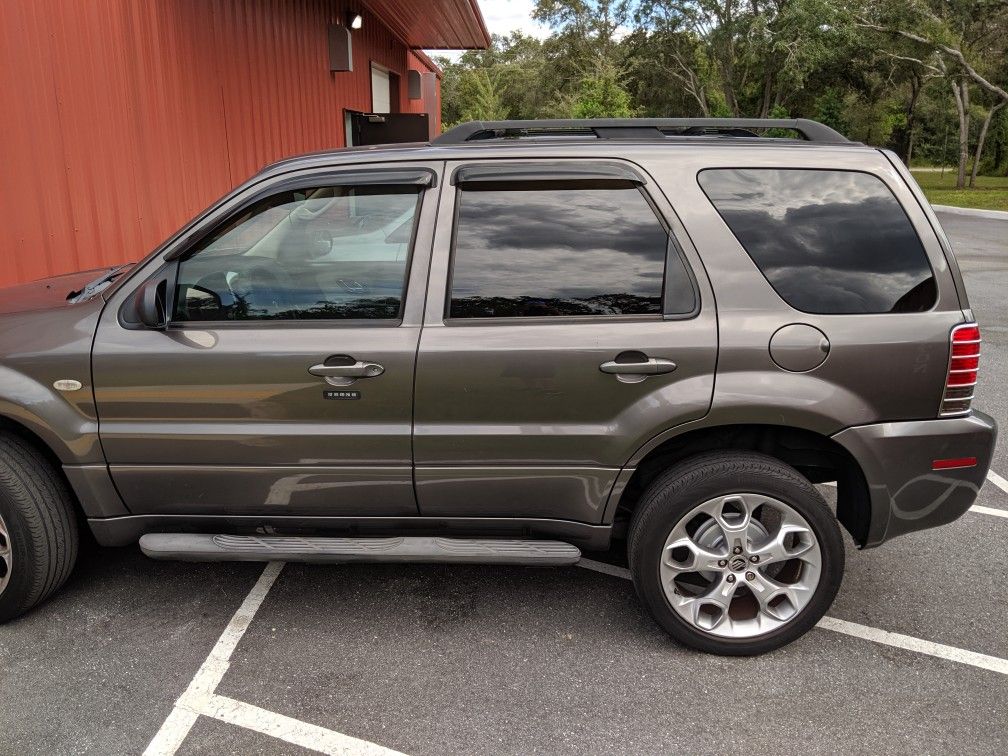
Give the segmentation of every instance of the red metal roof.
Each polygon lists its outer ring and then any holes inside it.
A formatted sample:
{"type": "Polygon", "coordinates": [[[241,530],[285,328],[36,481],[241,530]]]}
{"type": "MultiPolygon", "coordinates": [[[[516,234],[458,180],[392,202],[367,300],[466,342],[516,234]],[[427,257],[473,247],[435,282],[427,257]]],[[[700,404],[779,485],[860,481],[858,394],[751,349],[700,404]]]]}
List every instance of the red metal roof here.
{"type": "MultiPolygon", "coordinates": [[[[415,58],[418,65],[429,72],[434,73],[440,78],[443,76],[443,70],[433,60],[420,49],[412,49],[407,53],[415,58]]],[[[414,61],[410,61],[411,67],[414,61]]]]}
{"type": "Polygon", "coordinates": [[[490,36],[476,0],[427,0],[423,3],[412,0],[362,0],[362,4],[376,15],[409,47],[432,49],[484,49],[490,45],[490,36]]]}

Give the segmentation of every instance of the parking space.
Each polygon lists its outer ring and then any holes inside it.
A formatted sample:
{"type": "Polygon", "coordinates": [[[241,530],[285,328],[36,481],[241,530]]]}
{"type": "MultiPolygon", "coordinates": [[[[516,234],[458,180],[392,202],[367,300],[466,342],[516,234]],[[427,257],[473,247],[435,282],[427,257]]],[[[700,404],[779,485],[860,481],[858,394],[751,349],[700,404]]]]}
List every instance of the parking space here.
{"type": "Polygon", "coordinates": [[[151,562],[135,549],[102,550],[92,545],[86,547],[70,580],[56,598],[0,630],[0,754],[92,753],[97,754],[139,753],[171,711],[174,700],[186,686],[261,571],[262,565],[242,564],[205,565],[151,562]]]}
{"type": "Polygon", "coordinates": [[[973,745],[990,753],[997,740],[996,718],[1006,688],[995,674],[819,630],[786,650],[760,659],[733,660],[699,656],[671,643],[642,610],[628,581],[585,571],[414,568],[350,569],[334,587],[332,572],[288,565],[289,573],[279,582],[237,651],[221,694],[410,753],[717,752],[729,740],[757,751],[824,750],[854,733],[882,751],[899,750],[904,737],[951,746],[963,726],[989,731],[973,745]],[[900,725],[913,711],[930,712],[908,730],[900,725]],[[306,607],[305,595],[320,597],[306,607]]]}
{"type": "MultiPolygon", "coordinates": [[[[141,753],[154,738],[152,754],[381,753],[385,748],[411,754],[684,752],[717,754],[732,748],[758,752],[1003,752],[1008,742],[1008,593],[1002,581],[1008,572],[1008,492],[988,482],[972,511],[950,526],[905,536],[868,553],[855,550],[849,538],[846,579],[830,615],[844,632],[818,628],[782,651],[754,659],[731,659],[695,654],[671,642],[646,615],[614,554],[591,556],[614,567],[609,574],[585,568],[543,569],[430,565],[313,567],[256,565],[152,563],[133,549],[87,549],[71,582],[55,599],[0,631],[0,754],[141,753]]],[[[1003,293],[1008,285],[1008,222],[945,216],[985,338],[977,404],[1008,428],[1008,316],[1003,293]]],[[[1001,439],[993,469],[1008,478],[1008,449],[1001,439]]]]}

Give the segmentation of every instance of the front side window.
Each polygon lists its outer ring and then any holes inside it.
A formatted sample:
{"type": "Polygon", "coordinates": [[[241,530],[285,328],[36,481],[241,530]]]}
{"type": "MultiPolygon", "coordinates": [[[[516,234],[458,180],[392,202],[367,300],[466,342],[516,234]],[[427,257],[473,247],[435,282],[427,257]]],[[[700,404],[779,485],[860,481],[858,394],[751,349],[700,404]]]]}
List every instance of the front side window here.
{"type": "MultiPolygon", "coordinates": [[[[589,186],[579,184],[502,182],[468,187],[463,183],[459,191],[448,314],[450,318],[465,318],[627,315],[657,315],[663,312],[663,290],[669,235],[639,189],[628,182],[589,186]]],[[[688,292],[687,312],[693,309],[693,290],[681,262],[677,260],[677,291],[688,292]]]]}
{"type": "Polygon", "coordinates": [[[798,310],[820,314],[919,312],[931,309],[937,298],[936,283],[922,243],[902,207],[887,186],[876,176],[851,170],[761,169],[708,169],[699,173],[699,184],[740,243],[782,299],[798,310]]]}
{"type": "Polygon", "coordinates": [[[199,321],[399,319],[420,193],[419,186],[367,186],[322,186],[279,193],[258,202],[238,214],[197,246],[179,265],[173,321],[199,321]]]}

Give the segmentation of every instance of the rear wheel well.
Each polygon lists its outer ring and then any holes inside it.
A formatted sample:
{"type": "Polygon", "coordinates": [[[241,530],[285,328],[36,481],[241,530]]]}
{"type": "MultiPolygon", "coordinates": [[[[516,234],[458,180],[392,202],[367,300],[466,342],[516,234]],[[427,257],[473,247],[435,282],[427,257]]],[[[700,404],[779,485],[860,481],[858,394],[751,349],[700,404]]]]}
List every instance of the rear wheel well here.
{"type": "Polygon", "coordinates": [[[698,429],[667,440],[647,454],[637,467],[620,496],[615,517],[615,533],[622,536],[641,496],[653,480],[663,471],[682,460],[702,452],[739,450],[756,451],[772,456],[793,467],[813,483],[837,481],[837,518],[860,546],[867,540],[871,514],[869,490],[863,473],[857,461],[836,441],[815,432],[787,426],[761,425],[732,425],[698,429]]]}

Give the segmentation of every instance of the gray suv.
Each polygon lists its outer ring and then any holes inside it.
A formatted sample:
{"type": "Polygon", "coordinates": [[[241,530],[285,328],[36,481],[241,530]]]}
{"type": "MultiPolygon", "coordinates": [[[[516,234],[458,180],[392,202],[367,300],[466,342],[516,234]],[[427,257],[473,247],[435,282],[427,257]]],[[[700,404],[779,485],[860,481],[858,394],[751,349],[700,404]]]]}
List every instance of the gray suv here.
{"type": "Polygon", "coordinates": [[[779,647],[809,630],[831,605],[844,571],[843,525],[859,548],[874,547],[898,535],[951,522],[971,506],[986,476],[997,431],[991,418],[971,408],[981,342],[953,253],[929,204],[904,166],[889,152],[850,142],[824,125],[808,121],[658,119],[469,123],[427,144],[331,151],[273,164],[212,206],[138,264],[13,287],[0,296],[0,620],[15,617],[55,592],[72,571],[83,521],[103,546],[134,544],[156,559],[483,562],[540,566],[573,565],[584,551],[624,550],[637,591],[659,624],[680,642],[708,652],[751,655],[779,647]],[[835,513],[813,484],[836,482],[835,513]]]}

